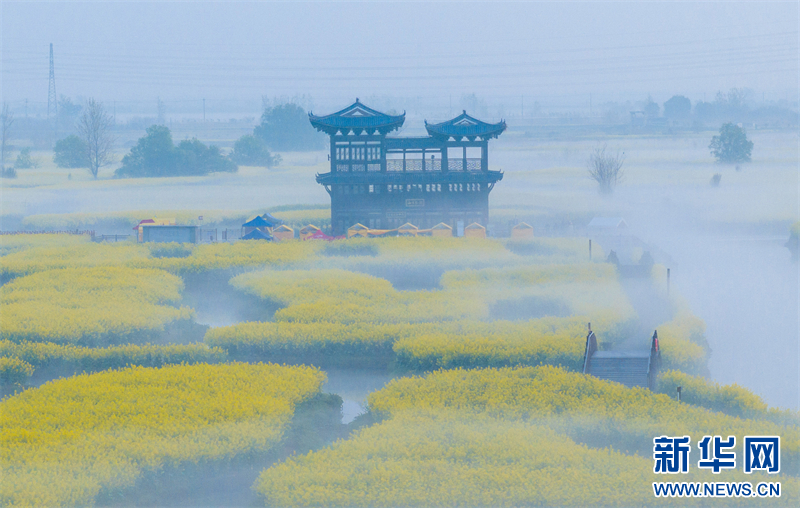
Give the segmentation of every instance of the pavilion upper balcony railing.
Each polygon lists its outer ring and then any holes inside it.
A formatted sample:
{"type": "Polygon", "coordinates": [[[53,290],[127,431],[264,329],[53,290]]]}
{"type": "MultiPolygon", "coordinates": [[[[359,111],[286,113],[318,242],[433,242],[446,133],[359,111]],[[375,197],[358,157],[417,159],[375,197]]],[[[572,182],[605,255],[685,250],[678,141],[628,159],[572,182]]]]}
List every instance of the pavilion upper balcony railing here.
{"type": "MultiPolygon", "coordinates": [[[[388,159],[386,162],[387,171],[392,172],[400,172],[404,171],[404,161],[405,163],[405,172],[423,171],[423,160],[421,159],[388,159]]],[[[448,171],[468,171],[473,172],[482,171],[482,158],[468,158],[466,159],[460,158],[458,159],[448,159],[447,164],[448,171]]],[[[424,162],[424,171],[442,171],[442,159],[426,159],[424,162]]]]}

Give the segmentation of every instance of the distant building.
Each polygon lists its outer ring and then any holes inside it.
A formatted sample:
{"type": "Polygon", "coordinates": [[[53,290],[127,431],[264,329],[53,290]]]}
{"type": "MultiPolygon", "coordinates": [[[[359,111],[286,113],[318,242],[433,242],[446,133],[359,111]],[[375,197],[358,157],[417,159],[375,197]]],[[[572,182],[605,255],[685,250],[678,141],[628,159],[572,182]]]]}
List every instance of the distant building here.
{"type": "Polygon", "coordinates": [[[141,226],[142,231],[142,242],[162,242],[167,243],[171,242],[184,243],[198,243],[199,237],[199,228],[195,226],[159,225],[153,224],[145,224],[141,226]]]}
{"type": "Polygon", "coordinates": [[[451,120],[436,124],[425,123],[428,137],[388,137],[390,133],[404,125],[405,115],[388,115],[367,107],[357,99],[355,103],[337,112],[323,116],[308,115],[312,126],[330,136],[330,172],[317,175],[316,179],[331,196],[331,223],[334,235],[344,235],[356,223],[371,229],[395,229],[408,221],[425,230],[441,222],[453,228],[459,223],[468,224],[475,222],[486,225],[488,221],[488,196],[493,187],[503,176],[502,172],[488,170],[488,141],[499,136],[506,128],[505,122],[491,124],[475,119],[465,112],[451,120]]]}
{"type": "Polygon", "coordinates": [[[628,226],[624,219],[617,217],[594,217],[587,226],[587,229],[590,235],[617,235],[628,234],[628,226]]]}
{"type": "Polygon", "coordinates": [[[176,220],[173,218],[166,218],[162,219],[155,218],[151,219],[145,219],[141,221],[132,229],[138,231],[138,241],[143,243],[143,227],[149,225],[176,225],[176,220]]]}

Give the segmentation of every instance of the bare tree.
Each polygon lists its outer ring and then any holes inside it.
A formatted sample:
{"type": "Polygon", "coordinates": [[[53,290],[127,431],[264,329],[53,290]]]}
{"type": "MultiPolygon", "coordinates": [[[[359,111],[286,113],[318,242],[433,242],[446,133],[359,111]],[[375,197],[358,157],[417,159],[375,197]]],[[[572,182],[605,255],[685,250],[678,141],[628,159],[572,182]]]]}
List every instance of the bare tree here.
{"type": "Polygon", "coordinates": [[[10,112],[8,104],[4,102],[2,108],[2,113],[0,113],[0,133],[1,137],[0,148],[0,169],[5,170],[5,154],[12,127],[14,121],[13,116],[10,112]]]}
{"type": "Polygon", "coordinates": [[[93,177],[97,178],[100,168],[111,163],[113,159],[112,148],[115,140],[111,133],[114,123],[113,119],[106,111],[102,103],[91,98],[87,102],[82,114],[78,121],[78,131],[86,146],[87,154],[90,165],[89,170],[93,177]]]}
{"type": "Polygon", "coordinates": [[[599,190],[601,194],[611,194],[617,184],[623,180],[623,175],[622,168],[624,161],[624,155],[618,151],[615,153],[607,153],[607,147],[605,144],[603,147],[597,148],[591,154],[588,161],[588,170],[590,175],[599,185],[599,190]]]}

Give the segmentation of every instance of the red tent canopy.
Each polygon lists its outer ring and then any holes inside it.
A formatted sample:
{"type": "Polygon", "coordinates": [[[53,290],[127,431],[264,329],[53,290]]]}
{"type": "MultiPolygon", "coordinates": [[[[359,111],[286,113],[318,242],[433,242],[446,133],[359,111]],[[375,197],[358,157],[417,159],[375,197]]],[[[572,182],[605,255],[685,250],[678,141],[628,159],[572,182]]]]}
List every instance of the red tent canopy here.
{"type": "Polygon", "coordinates": [[[307,238],[306,239],[306,240],[310,239],[325,240],[330,241],[334,239],[334,237],[329,236],[325,234],[320,230],[319,230],[307,238]]]}

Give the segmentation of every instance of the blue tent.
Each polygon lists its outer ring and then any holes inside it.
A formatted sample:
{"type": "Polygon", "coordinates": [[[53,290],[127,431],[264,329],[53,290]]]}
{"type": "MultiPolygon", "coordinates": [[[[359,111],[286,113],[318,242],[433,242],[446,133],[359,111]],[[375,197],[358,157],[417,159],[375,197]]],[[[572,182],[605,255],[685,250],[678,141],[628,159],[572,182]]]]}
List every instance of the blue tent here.
{"type": "Polygon", "coordinates": [[[265,233],[258,229],[255,229],[240,239],[244,240],[266,240],[270,241],[273,240],[273,236],[269,235],[270,234],[265,233]]]}
{"type": "Polygon", "coordinates": [[[275,224],[268,221],[261,216],[256,216],[256,217],[247,222],[242,225],[242,227],[263,228],[271,228],[275,226],[275,224]]]}
{"type": "Polygon", "coordinates": [[[271,215],[271,214],[267,212],[260,216],[268,222],[272,223],[273,224],[268,227],[273,227],[284,224],[284,221],[271,215]]]}

